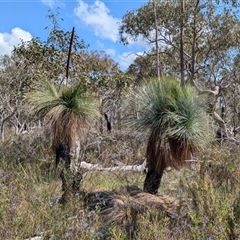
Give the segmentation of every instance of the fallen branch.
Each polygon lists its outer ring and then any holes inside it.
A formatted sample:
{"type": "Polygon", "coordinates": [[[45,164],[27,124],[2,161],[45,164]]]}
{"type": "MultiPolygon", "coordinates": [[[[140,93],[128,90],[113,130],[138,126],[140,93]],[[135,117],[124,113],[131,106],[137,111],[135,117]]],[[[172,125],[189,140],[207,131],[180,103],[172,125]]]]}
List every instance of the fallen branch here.
{"type": "Polygon", "coordinates": [[[140,165],[127,165],[123,166],[107,167],[108,168],[103,167],[99,164],[94,164],[88,163],[84,161],[82,161],[78,167],[78,169],[85,169],[93,171],[126,171],[143,172],[146,168],[146,160],[144,160],[144,162],[140,165]]]}

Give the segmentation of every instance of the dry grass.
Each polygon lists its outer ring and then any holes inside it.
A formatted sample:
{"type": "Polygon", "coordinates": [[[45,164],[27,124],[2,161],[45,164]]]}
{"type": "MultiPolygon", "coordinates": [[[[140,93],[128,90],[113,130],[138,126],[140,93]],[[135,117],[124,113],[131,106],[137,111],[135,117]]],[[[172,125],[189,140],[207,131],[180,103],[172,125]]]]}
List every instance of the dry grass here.
{"type": "MultiPolygon", "coordinates": [[[[159,195],[151,195],[142,191],[145,173],[121,172],[114,173],[98,172],[85,172],[83,179],[80,193],[69,197],[69,201],[63,205],[58,203],[62,193],[60,180],[54,169],[54,158],[51,154],[47,140],[39,137],[34,139],[25,137],[22,141],[18,140],[1,146],[0,177],[0,216],[1,220],[0,227],[0,236],[4,239],[25,239],[35,236],[42,236],[42,239],[69,239],[73,240],[84,239],[88,240],[95,239],[111,239],[116,240],[139,239],[143,240],[154,239],[172,240],[187,239],[240,239],[240,219],[239,184],[240,168],[239,149],[236,148],[234,153],[226,149],[214,149],[199,155],[194,168],[184,168],[180,171],[173,171],[165,172],[162,180],[162,184],[159,190],[159,195]]],[[[85,150],[84,155],[89,161],[95,163],[94,157],[98,148],[102,148],[102,155],[104,164],[111,165],[111,161],[104,156],[114,158],[118,151],[123,155],[127,143],[123,144],[124,136],[118,139],[116,135],[110,137],[109,144],[101,143],[85,150]]],[[[138,144],[133,144],[133,138],[127,138],[125,142],[130,141],[123,162],[136,164],[140,159],[139,157],[133,158],[133,152],[137,153],[143,146],[136,150],[138,144]]]]}
{"type": "Polygon", "coordinates": [[[100,231],[106,232],[106,230],[117,226],[121,226],[121,228],[129,233],[133,231],[136,227],[138,215],[143,214],[154,212],[157,212],[161,214],[161,216],[178,217],[179,207],[179,201],[172,197],[163,194],[161,195],[152,195],[144,192],[136,186],[130,186],[120,191],[96,191],[86,194],[85,201],[88,208],[92,210],[98,208],[99,210],[101,222],[100,231]]]}

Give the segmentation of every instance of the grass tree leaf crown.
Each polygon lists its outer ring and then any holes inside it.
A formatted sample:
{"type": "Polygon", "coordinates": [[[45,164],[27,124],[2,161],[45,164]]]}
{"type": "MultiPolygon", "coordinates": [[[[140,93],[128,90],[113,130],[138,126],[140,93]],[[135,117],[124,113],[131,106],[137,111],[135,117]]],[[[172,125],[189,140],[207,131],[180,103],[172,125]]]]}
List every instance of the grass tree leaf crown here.
{"type": "Polygon", "coordinates": [[[81,84],[76,85],[78,86],[72,87],[62,86],[58,92],[53,84],[46,80],[44,84],[43,88],[39,89],[38,87],[34,88],[30,93],[26,94],[26,98],[32,107],[35,113],[43,113],[51,126],[53,138],[53,148],[55,148],[60,144],[68,144],[70,147],[82,131],[81,130],[93,120],[100,116],[98,108],[98,104],[95,98],[85,93],[84,89],[81,84]]]}
{"type": "Polygon", "coordinates": [[[179,169],[185,162],[185,160],[190,159],[193,152],[204,148],[213,138],[213,130],[211,126],[209,117],[206,112],[207,101],[202,96],[198,95],[195,89],[189,85],[181,86],[180,82],[172,78],[165,77],[160,80],[152,79],[140,86],[132,98],[132,102],[137,109],[138,113],[138,118],[133,119],[130,124],[139,131],[144,132],[148,131],[149,135],[146,156],[147,154],[148,167],[155,169],[162,168],[162,166],[169,166],[179,169]]]}

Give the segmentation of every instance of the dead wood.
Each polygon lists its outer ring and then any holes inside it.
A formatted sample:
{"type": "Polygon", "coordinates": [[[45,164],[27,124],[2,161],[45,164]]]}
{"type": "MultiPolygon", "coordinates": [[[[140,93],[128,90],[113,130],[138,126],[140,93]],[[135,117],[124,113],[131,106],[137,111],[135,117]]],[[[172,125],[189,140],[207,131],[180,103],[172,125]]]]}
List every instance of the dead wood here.
{"type": "Polygon", "coordinates": [[[123,165],[111,167],[108,167],[106,168],[99,164],[94,164],[88,163],[84,161],[82,161],[78,166],[74,166],[77,168],[76,172],[78,169],[82,169],[94,171],[127,171],[140,172],[144,172],[146,168],[146,160],[144,160],[144,162],[140,165],[123,165]]]}
{"type": "Polygon", "coordinates": [[[172,218],[178,218],[179,207],[180,205],[178,200],[172,197],[165,195],[155,195],[149,194],[145,192],[139,188],[135,186],[130,186],[118,192],[114,191],[96,191],[86,194],[85,198],[85,202],[89,210],[94,210],[98,209],[100,212],[100,218],[101,222],[100,231],[104,232],[111,227],[117,226],[125,229],[128,233],[132,233],[136,229],[137,225],[137,221],[139,214],[156,213],[156,211],[159,215],[159,218],[168,216],[172,218]]]}

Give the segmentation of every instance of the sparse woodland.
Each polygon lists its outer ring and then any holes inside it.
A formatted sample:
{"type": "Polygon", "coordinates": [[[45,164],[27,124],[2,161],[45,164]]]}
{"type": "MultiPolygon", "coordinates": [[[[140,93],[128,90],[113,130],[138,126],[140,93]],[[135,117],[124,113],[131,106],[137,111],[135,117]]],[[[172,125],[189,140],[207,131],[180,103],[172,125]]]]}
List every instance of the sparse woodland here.
{"type": "Polygon", "coordinates": [[[240,88],[239,53],[240,19],[238,1],[208,1],[202,0],[160,1],[154,0],[143,4],[141,8],[128,11],[123,17],[119,32],[122,45],[134,41],[142,41],[149,45],[149,51],[137,57],[126,72],[121,71],[117,63],[103,52],[88,50],[87,39],[82,39],[73,32],[61,28],[58,14],[47,13],[51,26],[46,29],[49,33],[46,42],[36,38],[15,47],[11,56],[1,56],[0,61],[0,209],[0,239],[140,239],[173,240],[188,239],[211,240],[240,239],[240,88]]]}

